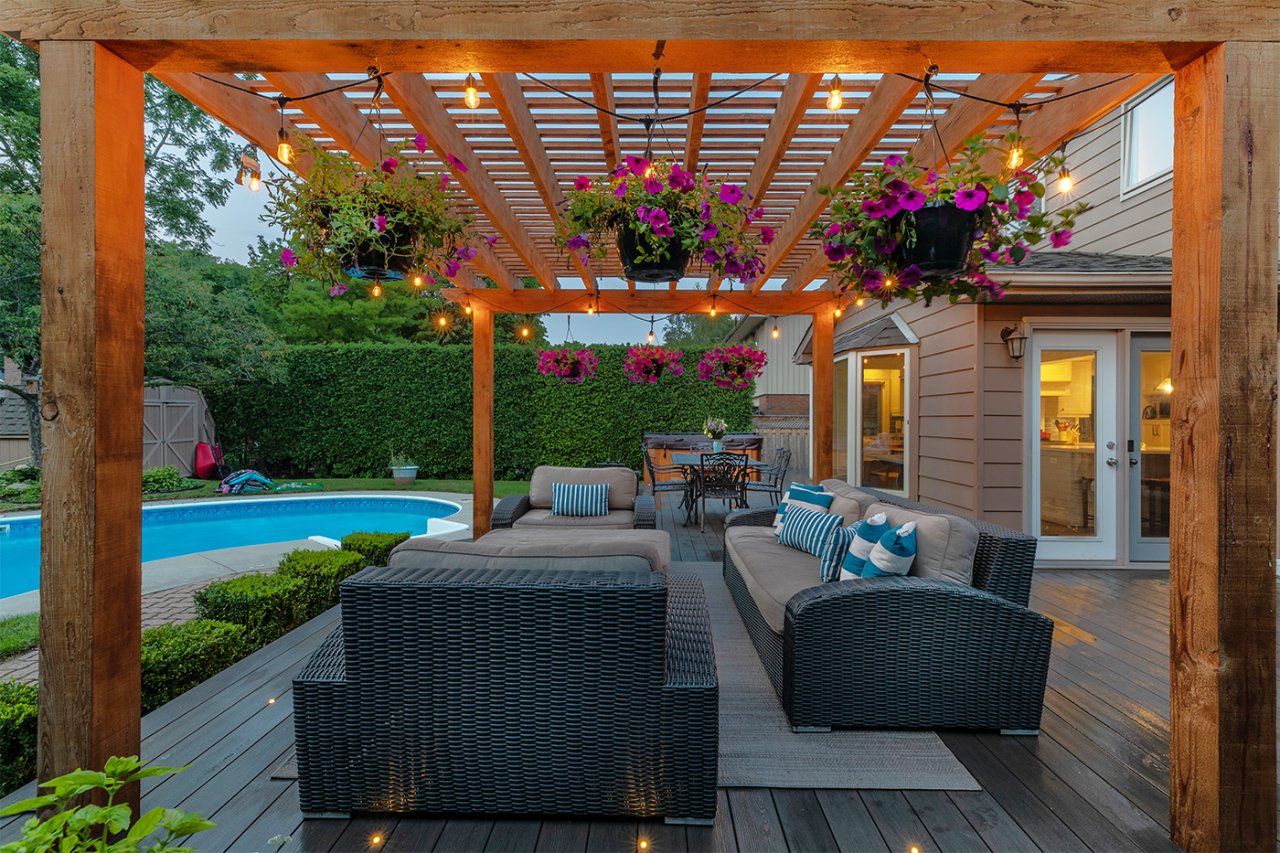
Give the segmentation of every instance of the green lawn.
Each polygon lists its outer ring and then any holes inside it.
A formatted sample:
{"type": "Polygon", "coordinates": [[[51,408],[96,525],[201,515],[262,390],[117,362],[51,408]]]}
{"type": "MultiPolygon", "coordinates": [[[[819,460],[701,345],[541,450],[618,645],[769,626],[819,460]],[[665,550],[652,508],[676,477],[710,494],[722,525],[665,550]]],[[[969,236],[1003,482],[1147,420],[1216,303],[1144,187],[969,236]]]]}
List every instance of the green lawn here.
{"type": "MultiPolygon", "coordinates": [[[[472,487],[471,480],[442,480],[420,479],[407,486],[398,486],[389,478],[329,478],[312,480],[299,478],[302,482],[316,482],[322,484],[325,492],[358,491],[432,491],[470,494],[472,487]]],[[[218,481],[197,481],[201,484],[193,489],[172,493],[142,495],[144,501],[163,500],[180,500],[224,497],[217,492],[218,481]]],[[[499,498],[515,494],[526,494],[530,485],[527,481],[496,481],[495,494],[499,498]]],[[[38,505],[5,503],[0,500],[0,511],[38,509],[38,505]]],[[[278,478],[277,483],[288,482],[278,478]]]]}
{"type": "Polygon", "coordinates": [[[0,659],[36,647],[38,639],[38,613],[32,613],[0,620],[0,659]]]}

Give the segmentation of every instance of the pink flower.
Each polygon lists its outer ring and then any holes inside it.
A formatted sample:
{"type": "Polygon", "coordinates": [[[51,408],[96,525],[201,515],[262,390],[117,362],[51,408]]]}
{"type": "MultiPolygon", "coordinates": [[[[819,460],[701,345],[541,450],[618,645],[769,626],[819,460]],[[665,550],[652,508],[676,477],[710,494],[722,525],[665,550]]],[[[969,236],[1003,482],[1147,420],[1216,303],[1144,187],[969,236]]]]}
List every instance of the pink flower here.
{"type": "Polygon", "coordinates": [[[721,185],[719,192],[719,197],[720,201],[726,204],[736,205],[741,202],[743,195],[741,188],[735,185],[726,183],[721,185]]]}
{"type": "Polygon", "coordinates": [[[649,208],[645,205],[639,205],[636,209],[636,218],[642,222],[648,222],[649,212],[649,208]]]}
{"type": "Polygon", "coordinates": [[[709,203],[704,200],[701,203],[699,219],[704,222],[709,222],[712,216],[709,203]]]}
{"type": "Polygon", "coordinates": [[[292,268],[296,266],[298,261],[295,253],[290,248],[286,248],[281,251],[280,258],[283,265],[287,268],[292,268]]]}
{"type": "Polygon", "coordinates": [[[714,265],[719,263],[721,259],[719,254],[714,250],[709,248],[705,250],[703,258],[705,263],[709,265],[714,265]]]}
{"type": "Polygon", "coordinates": [[[832,222],[825,230],[825,236],[830,237],[834,237],[840,234],[842,230],[842,226],[838,223],[832,222]]]}
{"type": "Polygon", "coordinates": [[[644,158],[631,155],[626,155],[625,160],[625,167],[633,176],[642,177],[650,165],[650,161],[644,158]]]}
{"type": "Polygon", "coordinates": [[[886,184],[884,188],[886,193],[894,195],[900,195],[911,190],[911,185],[900,179],[893,179],[886,184]]]}
{"type": "Polygon", "coordinates": [[[394,157],[388,156],[381,163],[379,168],[384,172],[390,174],[395,172],[400,162],[394,157]]]}
{"type": "Polygon", "coordinates": [[[499,240],[499,235],[495,233],[496,234],[492,234],[485,238],[485,241],[489,248],[493,248],[499,240]]]}
{"type": "Polygon", "coordinates": [[[693,175],[689,172],[676,165],[672,169],[671,173],[668,179],[668,185],[673,189],[682,192],[688,192],[695,188],[696,182],[693,175]]]}
{"type": "Polygon", "coordinates": [[[823,244],[823,250],[828,260],[834,263],[844,260],[847,256],[848,252],[845,246],[838,243],[828,242],[823,244]]]}
{"type": "Polygon", "coordinates": [[[766,246],[771,245],[775,239],[775,232],[773,228],[763,224],[760,229],[761,231],[761,243],[766,246]]]}
{"type": "Polygon", "coordinates": [[[582,191],[588,190],[591,186],[592,182],[590,178],[583,175],[575,177],[574,185],[575,190],[582,191]]]}
{"type": "Polygon", "coordinates": [[[705,242],[712,240],[718,235],[719,231],[718,227],[714,224],[708,224],[700,234],[700,239],[705,242]]]}
{"type": "Polygon", "coordinates": [[[374,219],[372,224],[375,230],[379,233],[385,232],[387,227],[387,219],[385,215],[377,215],[374,219]]]}
{"type": "Polygon", "coordinates": [[[899,196],[898,202],[902,209],[908,211],[915,211],[921,209],[924,205],[926,201],[926,197],[924,193],[915,189],[911,189],[899,196]]]}
{"type": "Polygon", "coordinates": [[[904,165],[905,161],[902,156],[895,154],[887,157],[884,162],[884,167],[887,169],[894,169],[899,168],[904,165]]]}
{"type": "Polygon", "coordinates": [[[643,181],[643,187],[646,192],[650,194],[656,194],[661,192],[664,188],[661,182],[653,178],[645,178],[643,181]]]}
{"type": "Polygon", "coordinates": [[[624,180],[615,188],[614,192],[615,198],[621,199],[625,196],[628,188],[627,184],[624,180]]]}
{"type": "Polygon", "coordinates": [[[458,259],[462,261],[469,261],[476,257],[478,250],[471,246],[464,245],[459,247],[456,251],[455,254],[458,259]]]}
{"type": "Polygon", "coordinates": [[[445,159],[449,166],[464,174],[468,172],[468,168],[462,161],[452,154],[446,154],[445,159]]]}
{"type": "Polygon", "coordinates": [[[566,248],[579,253],[584,252],[590,248],[589,242],[584,234],[580,234],[570,237],[566,242],[566,248]]]}
{"type": "Polygon", "coordinates": [[[427,139],[423,134],[417,133],[413,140],[416,148],[419,153],[425,153],[427,146],[427,139]]]}
{"type": "Polygon", "coordinates": [[[447,187],[451,180],[450,174],[446,173],[441,173],[439,176],[440,188],[443,189],[447,187]]]}
{"type": "Polygon", "coordinates": [[[337,283],[330,288],[329,294],[331,298],[336,298],[346,293],[348,289],[347,285],[342,283],[337,283]]]}
{"type": "Polygon", "coordinates": [[[1035,204],[1036,200],[1036,196],[1031,191],[1023,189],[1014,193],[1013,200],[1018,207],[1029,207],[1035,204]]]}
{"type": "Polygon", "coordinates": [[[444,262],[444,272],[446,277],[453,278],[457,276],[460,270],[460,263],[457,259],[451,258],[444,262]]]}
{"type": "Polygon", "coordinates": [[[988,197],[988,191],[984,186],[978,185],[972,189],[964,188],[957,190],[955,197],[955,204],[960,210],[975,211],[982,207],[988,197]]]}
{"type": "Polygon", "coordinates": [[[664,223],[664,224],[652,226],[652,233],[657,237],[669,238],[674,236],[674,229],[670,224],[664,223]]]}
{"type": "Polygon", "coordinates": [[[650,225],[654,227],[665,226],[669,223],[669,216],[667,212],[660,208],[654,208],[649,211],[647,220],[650,225]]]}
{"type": "Polygon", "coordinates": [[[1051,245],[1055,248],[1062,248],[1068,246],[1072,238],[1072,232],[1068,229],[1061,229],[1051,232],[1050,238],[1051,245]]]}

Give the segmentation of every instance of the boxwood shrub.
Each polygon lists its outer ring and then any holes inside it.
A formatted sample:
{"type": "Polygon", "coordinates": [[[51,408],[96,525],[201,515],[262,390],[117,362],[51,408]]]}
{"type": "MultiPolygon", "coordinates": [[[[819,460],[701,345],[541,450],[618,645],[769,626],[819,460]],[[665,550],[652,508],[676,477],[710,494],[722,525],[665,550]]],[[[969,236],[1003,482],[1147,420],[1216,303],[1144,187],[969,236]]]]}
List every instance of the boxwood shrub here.
{"type": "Polygon", "coordinates": [[[150,712],[225,669],[252,651],[254,647],[242,625],[221,621],[197,619],[185,623],[152,627],[143,631],[141,641],[141,693],[143,714],[150,712]]]}
{"type": "Polygon", "coordinates": [[[33,779],[36,773],[37,714],[38,687],[14,681],[0,684],[0,795],[4,795],[33,779]]]}
{"type": "Polygon", "coordinates": [[[332,550],[320,551],[294,550],[283,559],[277,571],[279,575],[300,580],[304,584],[297,594],[297,617],[300,624],[324,612],[339,603],[339,588],[342,581],[366,566],[366,557],[349,550],[332,550]]]}
{"type": "Polygon", "coordinates": [[[301,623],[300,613],[305,610],[307,582],[299,577],[277,574],[270,575],[253,574],[216,582],[198,591],[194,596],[198,618],[236,623],[245,627],[248,639],[256,646],[262,646],[278,638],[301,623]]]}
{"type": "Polygon", "coordinates": [[[406,531],[401,533],[354,532],[340,540],[343,551],[354,552],[360,555],[367,561],[367,565],[380,566],[387,566],[392,549],[409,538],[410,533],[406,531]]]}

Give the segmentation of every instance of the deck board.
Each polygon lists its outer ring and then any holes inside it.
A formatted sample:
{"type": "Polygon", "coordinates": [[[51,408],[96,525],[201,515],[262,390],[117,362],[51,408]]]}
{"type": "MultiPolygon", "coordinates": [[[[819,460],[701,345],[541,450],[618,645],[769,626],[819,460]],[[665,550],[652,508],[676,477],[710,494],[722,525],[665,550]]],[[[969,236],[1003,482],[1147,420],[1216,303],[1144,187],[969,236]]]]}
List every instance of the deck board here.
{"type": "MultiPolygon", "coordinates": [[[[945,742],[984,788],[975,792],[729,789],[718,792],[719,812],[715,827],[670,827],[658,821],[493,819],[464,816],[360,817],[350,820],[301,820],[296,782],[269,778],[292,749],[291,678],[338,619],[332,610],[145,717],[143,755],[166,764],[193,764],[186,772],[148,784],[143,805],[178,806],[210,816],[219,827],[195,839],[201,850],[266,850],[273,835],[292,835],[291,850],[532,851],[636,850],[642,839],[654,853],[753,850],[905,851],[915,844],[923,851],[1176,849],[1168,839],[1168,584],[1164,572],[1056,570],[1037,572],[1031,605],[1057,621],[1041,737],[1004,738],[991,734],[942,733],[945,742]]],[[[723,505],[712,505],[706,531],[682,524],[683,513],[670,501],[659,509],[659,526],[671,533],[674,561],[719,561],[722,557],[723,505]]],[[[0,821],[0,843],[13,837],[23,819],[0,821]]],[[[0,803],[24,796],[18,791],[0,803]]]]}

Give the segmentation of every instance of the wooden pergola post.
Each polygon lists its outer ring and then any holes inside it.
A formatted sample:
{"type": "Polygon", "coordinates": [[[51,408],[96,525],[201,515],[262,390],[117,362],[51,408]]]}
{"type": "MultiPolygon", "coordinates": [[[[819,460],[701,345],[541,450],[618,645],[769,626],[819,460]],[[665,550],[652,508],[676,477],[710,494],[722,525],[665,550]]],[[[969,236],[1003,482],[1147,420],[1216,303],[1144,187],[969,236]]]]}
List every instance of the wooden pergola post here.
{"type": "Polygon", "coordinates": [[[1189,851],[1274,849],[1276,844],[1276,561],[1277,199],[1280,186],[1280,44],[1225,43],[1178,71],[1176,76],[1172,339],[1173,374],[1172,521],[1170,576],[1171,610],[1171,811],[1173,840],[1189,851]]]}
{"type": "MultiPolygon", "coordinates": [[[[38,775],[42,780],[79,768],[102,768],[108,756],[140,753],[141,495],[143,387],[144,224],[143,77],[140,71],[92,41],[53,41],[41,45],[41,84],[43,223],[42,339],[44,460],[41,535],[38,775]]],[[[137,808],[139,791],[135,785],[126,798],[137,808]]]]}
{"type": "Polygon", "coordinates": [[[810,475],[811,481],[817,483],[833,476],[834,452],[834,313],[829,308],[823,307],[813,313],[812,354],[812,419],[811,426],[812,460],[810,475]]]}
{"type": "Polygon", "coordinates": [[[489,531],[494,497],[494,316],[491,308],[477,300],[472,306],[473,348],[473,537],[478,538],[489,531]]]}

